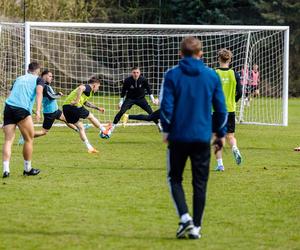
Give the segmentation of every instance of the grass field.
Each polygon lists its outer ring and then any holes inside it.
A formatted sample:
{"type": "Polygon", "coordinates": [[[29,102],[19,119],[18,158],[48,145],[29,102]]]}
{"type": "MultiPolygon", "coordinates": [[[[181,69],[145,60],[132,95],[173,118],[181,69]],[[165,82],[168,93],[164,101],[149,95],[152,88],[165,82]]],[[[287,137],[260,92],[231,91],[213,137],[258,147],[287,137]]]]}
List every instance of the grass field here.
{"type": "MultiPolygon", "coordinates": [[[[88,137],[100,152],[96,155],[89,155],[80,141],[78,135],[66,128],[53,128],[47,137],[35,139],[33,166],[40,168],[43,172],[37,177],[23,177],[22,148],[14,144],[11,165],[11,178],[1,180],[0,197],[0,249],[192,249],[300,249],[300,153],[293,152],[293,147],[300,144],[300,123],[299,114],[300,100],[292,99],[289,103],[289,127],[252,126],[242,125],[238,126],[237,133],[240,149],[244,157],[243,167],[236,167],[228,147],[224,157],[226,170],[223,174],[212,171],[215,162],[212,160],[208,192],[208,197],[201,239],[197,241],[175,240],[175,233],[178,222],[166,183],[165,147],[155,126],[117,128],[111,140],[99,140],[96,129],[88,130],[88,137]]],[[[188,199],[191,205],[191,175],[189,165],[184,174],[184,183],[188,199]]]]}

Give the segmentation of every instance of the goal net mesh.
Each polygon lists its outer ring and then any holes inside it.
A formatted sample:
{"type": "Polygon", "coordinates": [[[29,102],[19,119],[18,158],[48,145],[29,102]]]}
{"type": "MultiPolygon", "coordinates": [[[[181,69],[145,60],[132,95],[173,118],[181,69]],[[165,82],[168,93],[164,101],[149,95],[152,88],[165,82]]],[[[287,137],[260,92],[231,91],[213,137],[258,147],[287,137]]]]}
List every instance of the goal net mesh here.
{"type": "MultiPolygon", "coordinates": [[[[30,26],[30,61],[34,60],[40,62],[43,68],[49,69],[54,75],[52,86],[55,91],[60,91],[67,95],[80,84],[87,82],[90,77],[95,76],[101,80],[101,88],[91,101],[97,105],[105,108],[105,113],[101,114],[96,111],[92,111],[102,123],[112,121],[118,110],[118,106],[122,84],[122,80],[129,76],[133,66],[139,66],[142,73],[148,80],[154,95],[158,97],[162,84],[164,72],[178,63],[180,44],[183,38],[191,35],[199,38],[203,43],[204,53],[203,60],[209,66],[214,68],[218,67],[217,53],[219,49],[224,48],[230,49],[233,53],[232,69],[241,74],[243,86],[243,98],[238,102],[236,116],[238,122],[264,124],[283,124],[283,64],[284,30],[201,30],[201,26],[197,29],[161,29],[155,28],[151,29],[135,28],[76,28],[71,26],[62,28],[53,26],[46,27],[30,26]],[[258,65],[260,80],[258,84],[259,96],[254,97],[253,88],[248,86],[252,83],[252,71],[254,63],[258,65]]],[[[2,100],[6,96],[13,80],[24,72],[24,25],[2,24],[0,36],[0,74],[1,94],[2,100]]],[[[138,107],[134,107],[127,112],[133,114],[146,113],[138,107]]],[[[63,98],[58,101],[60,108],[63,102],[63,98]]],[[[159,107],[152,106],[154,111],[159,107]]]]}

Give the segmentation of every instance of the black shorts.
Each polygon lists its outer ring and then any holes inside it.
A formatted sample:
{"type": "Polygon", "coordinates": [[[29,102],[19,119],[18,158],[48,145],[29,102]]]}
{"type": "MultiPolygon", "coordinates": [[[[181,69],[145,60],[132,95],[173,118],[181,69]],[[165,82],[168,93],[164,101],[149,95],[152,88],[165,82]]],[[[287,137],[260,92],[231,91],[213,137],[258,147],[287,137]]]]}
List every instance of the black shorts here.
{"type": "Polygon", "coordinates": [[[58,110],[52,113],[44,113],[44,118],[42,127],[47,130],[49,130],[52,126],[55,120],[55,119],[59,119],[62,113],[62,111],[58,109],[58,110]]]}
{"type": "MultiPolygon", "coordinates": [[[[235,112],[228,112],[228,118],[226,126],[227,130],[227,133],[234,133],[235,131],[235,112]]],[[[212,118],[213,126],[213,133],[216,133],[216,128],[214,126],[215,122],[215,118],[214,113],[212,118]]]]}
{"type": "Polygon", "coordinates": [[[78,107],[70,105],[63,105],[63,113],[65,117],[67,122],[70,123],[74,124],[78,122],[80,118],[85,119],[89,116],[89,111],[83,107],[78,107]]]}
{"type": "Polygon", "coordinates": [[[5,103],[4,116],[4,124],[3,124],[4,126],[10,124],[17,124],[22,120],[31,115],[30,112],[23,108],[13,106],[6,104],[5,103]]]}

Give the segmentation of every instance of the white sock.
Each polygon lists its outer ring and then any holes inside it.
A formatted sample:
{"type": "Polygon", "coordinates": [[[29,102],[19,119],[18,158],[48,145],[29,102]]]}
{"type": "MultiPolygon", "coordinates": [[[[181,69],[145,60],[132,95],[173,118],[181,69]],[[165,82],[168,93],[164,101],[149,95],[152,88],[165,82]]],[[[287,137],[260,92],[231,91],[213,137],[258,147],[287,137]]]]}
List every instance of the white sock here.
{"type": "Polygon", "coordinates": [[[104,132],[106,129],[102,124],[100,127],[100,132],[104,132]]]}
{"type": "Polygon", "coordinates": [[[28,172],[32,169],[31,165],[31,161],[24,160],[24,169],[27,173],[28,172]]]}
{"type": "Polygon", "coordinates": [[[116,124],[112,124],[111,132],[113,132],[116,126],[116,124]]]}
{"type": "Polygon", "coordinates": [[[93,148],[93,146],[88,142],[90,141],[86,140],[84,142],[88,150],[94,149],[93,148]]]}
{"type": "Polygon", "coordinates": [[[238,147],[235,145],[232,146],[232,151],[238,150],[238,147]]]}
{"type": "Polygon", "coordinates": [[[180,219],[180,220],[182,223],[186,223],[188,221],[192,220],[191,216],[187,213],[186,213],[182,215],[180,219]]]}
{"type": "Polygon", "coordinates": [[[3,161],[3,172],[10,172],[9,165],[10,162],[8,161],[3,161]]]}
{"type": "Polygon", "coordinates": [[[219,166],[223,166],[223,162],[221,157],[220,159],[217,159],[217,165],[219,166]]]}

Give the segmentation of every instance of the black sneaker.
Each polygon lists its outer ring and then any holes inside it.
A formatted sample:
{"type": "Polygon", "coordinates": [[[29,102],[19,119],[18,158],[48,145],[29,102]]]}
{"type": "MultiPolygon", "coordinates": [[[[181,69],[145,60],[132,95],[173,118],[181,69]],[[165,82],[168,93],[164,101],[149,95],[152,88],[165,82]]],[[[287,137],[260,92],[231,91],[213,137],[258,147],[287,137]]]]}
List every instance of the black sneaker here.
{"type": "Polygon", "coordinates": [[[5,178],[9,177],[10,173],[6,171],[3,173],[3,178],[5,178]]]}
{"type": "Polygon", "coordinates": [[[37,175],[40,173],[40,170],[38,169],[31,168],[30,172],[29,170],[28,172],[24,170],[23,173],[24,176],[37,175]]]}
{"type": "Polygon", "coordinates": [[[192,229],[194,226],[192,220],[190,220],[185,223],[180,222],[179,225],[178,230],[177,228],[176,236],[178,239],[183,238],[185,237],[185,233],[192,229]]]}

